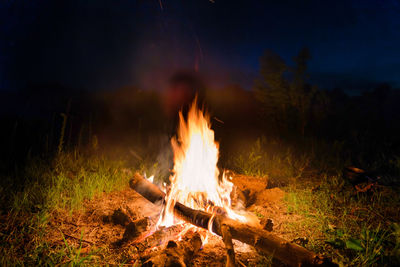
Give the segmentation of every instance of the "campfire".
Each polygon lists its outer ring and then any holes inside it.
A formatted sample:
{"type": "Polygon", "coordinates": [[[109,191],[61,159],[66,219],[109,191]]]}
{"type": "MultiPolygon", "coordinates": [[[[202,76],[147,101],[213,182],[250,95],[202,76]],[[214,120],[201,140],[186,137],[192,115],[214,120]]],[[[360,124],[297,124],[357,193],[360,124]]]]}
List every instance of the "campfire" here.
{"type": "Polygon", "coordinates": [[[200,210],[214,214],[220,212],[226,213],[227,217],[238,220],[242,222],[250,222],[250,217],[233,210],[231,206],[231,193],[234,185],[224,171],[221,176],[217,166],[219,149],[218,144],[214,139],[214,132],[211,128],[209,118],[202,110],[198,108],[195,100],[189,110],[186,121],[181,111],[179,114],[180,121],[178,131],[178,135],[171,140],[174,156],[174,163],[173,174],[170,178],[170,185],[166,191],[166,202],[160,218],[160,225],[169,226],[179,223],[180,220],[174,216],[174,208],[176,201],[193,209],[200,210]]]}
{"type": "MultiPolygon", "coordinates": [[[[171,139],[172,148],[174,153],[174,165],[169,185],[163,184],[158,186],[152,182],[154,177],[147,179],[137,173],[130,182],[130,187],[152,203],[163,205],[157,222],[145,236],[154,235],[160,230],[173,229],[179,233],[166,242],[158,242],[166,248],[152,257],[146,262],[150,265],[184,265],[196,251],[207,242],[209,235],[221,236],[226,249],[227,257],[227,266],[235,266],[236,264],[233,239],[252,246],[261,252],[272,254],[279,260],[286,264],[293,266],[316,266],[333,264],[327,259],[323,258],[304,248],[274,235],[270,232],[262,229],[257,218],[239,205],[233,206],[231,197],[234,186],[230,176],[226,172],[218,170],[219,145],[215,140],[209,117],[206,112],[198,107],[195,99],[185,118],[182,112],[179,113],[179,123],[177,136],[171,139]],[[187,235],[188,231],[192,235],[187,235]]],[[[143,225],[143,219],[138,223],[143,225]]]]}

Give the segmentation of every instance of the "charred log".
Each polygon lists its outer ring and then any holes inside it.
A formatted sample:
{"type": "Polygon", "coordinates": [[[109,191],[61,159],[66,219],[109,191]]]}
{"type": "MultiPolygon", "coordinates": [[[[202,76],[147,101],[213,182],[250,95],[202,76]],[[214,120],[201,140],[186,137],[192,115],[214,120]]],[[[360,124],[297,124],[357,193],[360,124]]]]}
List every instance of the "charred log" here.
{"type": "Polygon", "coordinates": [[[139,237],[134,240],[130,245],[135,246],[137,249],[138,253],[142,255],[146,255],[150,253],[148,251],[150,247],[150,251],[153,247],[165,245],[169,240],[174,239],[178,239],[179,235],[183,229],[183,225],[174,225],[174,226],[166,228],[165,227],[158,230],[151,234],[149,233],[145,233],[144,237],[139,237]]]}
{"type": "Polygon", "coordinates": [[[113,244],[116,246],[121,246],[130,241],[138,237],[144,233],[145,232],[149,230],[150,226],[150,220],[147,216],[143,218],[129,222],[125,227],[125,231],[122,239],[113,244]]]}
{"type": "Polygon", "coordinates": [[[188,265],[195,254],[195,253],[199,251],[202,245],[202,242],[199,233],[190,233],[186,236],[178,243],[174,241],[169,241],[164,249],[150,254],[147,260],[145,260],[142,266],[151,266],[180,267],[184,267],[188,265]]]}
{"type": "MultiPolygon", "coordinates": [[[[222,236],[222,228],[226,227],[228,228],[232,238],[253,246],[260,251],[268,254],[272,254],[280,261],[291,266],[337,266],[328,259],[320,256],[298,245],[285,240],[267,231],[246,225],[228,218],[222,215],[215,215],[214,219],[211,223],[211,230],[217,235],[222,236]]],[[[185,221],[201,228],[208,229],[208,225],[213,215],[206,212],[192,209],[178,202],[174,206],[174,215],[185,221]]],[[[156,185],[148,181],[137,173],[130,181],[130,187],[147,199],[152,202],[164,201],[165,195],[156,185]]]]}

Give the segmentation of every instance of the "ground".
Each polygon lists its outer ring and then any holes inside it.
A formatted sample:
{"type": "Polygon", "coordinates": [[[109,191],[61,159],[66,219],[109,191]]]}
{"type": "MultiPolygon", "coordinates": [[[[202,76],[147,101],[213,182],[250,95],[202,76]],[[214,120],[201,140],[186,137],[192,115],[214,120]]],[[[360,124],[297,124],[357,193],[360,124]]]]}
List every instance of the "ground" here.
{"type": "MultiPolygon", "coordinates": [[[[80,256],[90,255],[91,261],[98,264],[140,263],[146,257],[140,254],[165,248],[166,242],[158,244],[152,247],[141,248],[135,238],[123,243],[121,241],[127,228],[127,221],[134,221],[146,217],[151,217],[151,226],[154,226],[159,214],[160,208],[145,199],[129,187],[121,191],[101,194],[90,200],[84,201],[82,209],[71,214],[67,210],[54,213],[49,223],[49,230],[46,237],[52,247],[67,245],[74,248],[80,248],[80,256]]],[[[283,199],[285,194],[280,188],[266,189],[266,180],[259,178],[241,175],[233,175],[237,188],[242,191],[249,190],[252,195],[252,203],[247,209],[255,212],[258,216],[262,216],[261,224],[265,224],[264,218],[272,219],[274,223],[274,232],[281,235],[282,224],[288,217],[283,199]]],[[[192,258],[192,266],[222,266],[226,260],[226,254],[224,245],[220,237],[209,235],[207,244],[192,258]]],[[[238,260],[246,266],[255,266],[262,259],[263,255],[257,253],[256,249],[235,240],[236,255],[238,260]]]]}
{"type": "MultiPolygon", "coordinates": [[[[147,217],[151,218],[143,228],[154,225],[160,208],[147,201],[127,186],[134,172],[149,173],[150,167],[129,167],[119,161],[111,160],[95,154],[64,153],[49,162],[32,161],[22,174],[25,179],[30,178],[16,191],[2,186],[2,212],[0,218],[0,266],[25,265],[121,265],[140,266],[152,251],[163,249],[171,236],[176,240],[175,233],[180,229],[174,228],[145,237],[135,236],[136,228],[132,230],[130,223],[147,217]]],[[[236,187],[233,204],[238,205],[238,199],[242,199],[242,205],[259,219],[262,227],[285,239],[329,258],[343,266],[398,266],[400,257],[399,190],[397,186],[379,185],[365,192],[359,192],[338,173],[318,172],[302,163],[293,161],[284,169],[284,161],[275,159],[276,165],[269,164],[265,155],[238,162],[235,172],[229,172],[236,187]],[[267,168],[261,168],[257,163],[261,158],[267,168]]],[[[222,266],[226,260],[225,246],[219,237],[212,236],[199,252],[195,253],[189,265],[194,266],[222,266]]],[[[251,266],[278,266],[282,265],[269,255],[258,254],[252,247],[235,242],[236,255],[240,265],[251,266]]]]}

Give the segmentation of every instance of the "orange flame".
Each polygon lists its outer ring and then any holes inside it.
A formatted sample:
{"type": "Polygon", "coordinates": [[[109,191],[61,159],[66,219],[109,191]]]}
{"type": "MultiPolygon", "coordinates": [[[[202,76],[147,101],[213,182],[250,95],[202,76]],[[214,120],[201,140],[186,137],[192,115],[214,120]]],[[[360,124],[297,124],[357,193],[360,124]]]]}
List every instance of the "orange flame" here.
{"type": "Polygon", "coordinates": [[[246,221],[246,217],[235,212],[231,208],[231,201],[230,194],[234,185],[224,173],[219,177],[219,171],[217,165],[219,153],[219,145],[214,139],[214,131],[211,129],[209,116],[202,110],[197,107],[197,101],[195,99],[189,110],[186,121],[181,111],[179,114],[180,121],[178,129],[177,138],[172,138],[171,142],[174,154],[174,163],[173,174],[170,178],[171,184],[166,196],[166,204],[160,218],[159,225],[166,226],[170,226],[179,222],[173,215],[173,209],[176,202],[179,202],[194,209],[212,212],[216,206],[224,209],[229,217],[241,221],[246,221]]]}

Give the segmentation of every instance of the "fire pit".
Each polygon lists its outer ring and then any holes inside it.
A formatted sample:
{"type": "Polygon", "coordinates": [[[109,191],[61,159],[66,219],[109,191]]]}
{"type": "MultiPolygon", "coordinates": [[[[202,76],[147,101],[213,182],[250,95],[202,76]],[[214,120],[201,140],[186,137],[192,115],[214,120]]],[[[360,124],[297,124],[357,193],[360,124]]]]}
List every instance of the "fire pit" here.
{"type": "Polygon", "coordinates": [[[184,265],[185,260],[205,243],[211,234],[221,236],[226,248],[227,258],[227,266],[235,266],[236,262],[233,243],[233,239],[250,245],[262,252],[270,254],[282,262],[291,266],[336,266],[327,259],[319,256],[298,245],[287,241],[261,228],[256,217],[244,210],[239,209],[232,206],[231,193],[234,186],[230,178],[224,171],[221,175],[217,166],[219,149],[218,144],[214,139],[214,133],[210,126],[209,118],[205,112],[198,108],[195,100],[191,106],[185,119],[181,111],[179,115],[179,124],[177,137],[172,138],[171,142],[174,153],[174,164],[173,173],[170,177],[170,185],[164,185],[160,187],[152,183],[153,178],[146,179],[137,173],[130,182],[130,187],[152,203],[161,204],[162,208],[159,218],[152,232],[161,227],[165,229],[172,229],[178,233],[167,244],[165,250],[152,257],[151,264],[156,265],[184,265]],[[192,236],[181,241],[182,235],[191,229],[192,236]],[[178,245],[177,240],[184,243],[178,245]]]}

